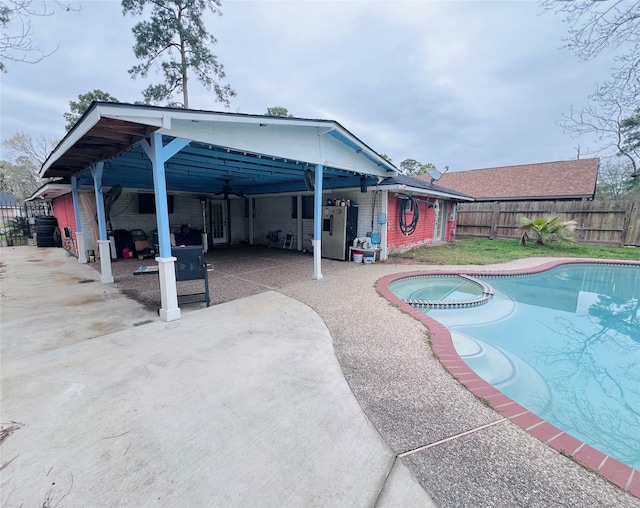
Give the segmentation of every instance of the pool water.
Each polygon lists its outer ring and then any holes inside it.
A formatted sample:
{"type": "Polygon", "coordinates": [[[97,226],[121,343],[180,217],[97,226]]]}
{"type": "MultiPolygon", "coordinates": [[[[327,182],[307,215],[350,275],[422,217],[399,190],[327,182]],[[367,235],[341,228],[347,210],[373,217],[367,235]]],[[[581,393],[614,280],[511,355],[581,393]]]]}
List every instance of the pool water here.
{"type": "Polygon", "coordinates": [[[480,376],[517,402],[547,421],[597,449],[636,469],[640,469],[640,267],[624,265],[568,264],[534,275],[511,277],[477,277],[494,287],[495,295],[482,306],[462,309],[423,309],[425,313],[449,327],[457,353],[480,376]]]}
{"type": "Polygon", "coordinates": [[[390,288],[396,295],[405,300],[441,300],[445,301],[460,300],[470,297],[477,296],[482,293],[480,287],[465,279],[452,275],[450,276],[420,277],[402,279],[391,283],[390,288]]]}

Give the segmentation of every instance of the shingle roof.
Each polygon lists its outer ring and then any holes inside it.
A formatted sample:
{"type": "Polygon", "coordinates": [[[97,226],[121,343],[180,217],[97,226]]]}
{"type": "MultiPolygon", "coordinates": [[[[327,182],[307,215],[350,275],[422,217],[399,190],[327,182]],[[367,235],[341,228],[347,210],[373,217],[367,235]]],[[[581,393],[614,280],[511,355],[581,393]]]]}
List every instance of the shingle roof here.
{"type": "Polygon", "coordinates": [[[379,185],[383,186],[398,185],[403,185],[419,189],[430,190],[445,194],[448,194],[453,197],[469,198],[470,196],[461,192],[438,185],[431,182],[429,176],[429,180],[405,175],[394,175],[396,176],[387,177],[382,180],[379,185]]]}
{"type": "MultiPolygon", "coordinates": [[[[564,199],[590,199],[594,197],[600,158],[584,159],[531,164],[471,170],[446,173],[438,180],[438,184],[450,189],[473,196],[476,200],[483,201],[564,199]]],[[[425,180],[430,177],[420,177],[425,180]]]]}

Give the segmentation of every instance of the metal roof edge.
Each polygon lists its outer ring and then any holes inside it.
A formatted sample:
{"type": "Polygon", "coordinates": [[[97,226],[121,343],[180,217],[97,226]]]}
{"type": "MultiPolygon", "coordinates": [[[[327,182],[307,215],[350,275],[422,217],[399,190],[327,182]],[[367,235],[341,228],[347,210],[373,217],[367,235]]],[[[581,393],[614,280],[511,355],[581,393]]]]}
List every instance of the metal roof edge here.
{"type": "Polygon", "coordinates": [[[384,190],[395,192],[410,192],[415,194],[432,195],[445,197],[462,201],[475,201],[474,197],[460,195],[431,189],[427,189],[398,184],[389,185],[379,184],[378,187],[384,190]]]}

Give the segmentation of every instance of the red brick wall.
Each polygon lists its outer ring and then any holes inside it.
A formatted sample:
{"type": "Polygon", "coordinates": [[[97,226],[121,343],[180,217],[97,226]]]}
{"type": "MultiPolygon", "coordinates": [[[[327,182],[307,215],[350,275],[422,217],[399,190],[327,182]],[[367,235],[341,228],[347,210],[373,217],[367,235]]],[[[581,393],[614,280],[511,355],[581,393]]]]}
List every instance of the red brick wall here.
{"type": "Polygon", "coordinates": [[[77,228],[76,228],[72,194],[69,193],[52,200],[54,216],[57,218],[59,230],[62,237],[63,246],[66,250],[75,252],[73,245],[75,245],[77,228]],[[73,243],[67,242],[64,233],[64,227],[68,227],[71,231],[73,243]]]}
{"type": "MultiPolygon", "coordinates": [[[[399,222],[399,214],[402,200],[391,194],[390,193],[388,207],[388,235],[387,237],[388,247],[391,252],[396,251],[405,251],[423,245],[427,245],[433,242],[434,235],[435,219],[436,209],[423,202],[418,202],[419,210],[419,220],[415,232],[411,235],[405,235],[401,232],[399,222]]],[[[453,232],[456,225],[455,221],[449,221],[452,204],[450,201],[441,202],[445,208],[443,216],[446,226],[443,241],[450,241],[455,240],[453,232]]],[[[412,212],[406,214],[406,221],[410,222],[412,218],[412,212]]]]}
{"type": "MultiPolygon", "coordinates": [[[[388,225],[387,240],[390,251],[403,251],[421,245],[432,243],[434,235],[435,209],[430,207],[424,202],[418,202],[419,212],[419,220],[415,232],[411,235],[407,236],[400,231],[399,216],[402,200],[391,194],[390,193],[388,207],[388,225]]],[[[406,221],[410,222],[413,216],[413,211],[406,214],[406,221]]]]}

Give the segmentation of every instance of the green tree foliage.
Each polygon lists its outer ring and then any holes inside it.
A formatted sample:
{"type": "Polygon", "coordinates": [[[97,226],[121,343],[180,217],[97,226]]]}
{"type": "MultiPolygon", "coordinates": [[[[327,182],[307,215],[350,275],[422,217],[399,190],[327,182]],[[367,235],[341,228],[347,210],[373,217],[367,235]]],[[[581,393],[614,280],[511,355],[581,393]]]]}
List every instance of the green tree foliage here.
{"type": "Polygon", "coordinates": [[[63,115],[67,122],[65,126],[66,131],[70,131],[84,113],[89,107],[93,101],[110,102],[119,102],[119,100],[107,92],[97,89],[83,94],[78,95],[78,100],[69,102],[70,111],[63,115]]]}
{"type": "Polygon", "coordinates": [[[268,116],[291,117],[293,117],[293,115],[288,112],[287,108],[279,106],[274,106],[276,107],[271,107],[267,108],[265,115],[268,116]]]}
{"type": "Polygon", "coordinates": [[[41,138],[33,139],[30,135],[23,133],[18,133],[2,142],[12,160],[0,160],[0,178],[3,190],[10,192],[21,202],[32,195],[45,181],[38,176],[40,168],[57,142],[49,138],[41,138]]]}
{"type": "Polygon", "coordinates": [[[2,185],[4,191],[12,193],[18,202],[22,202],[29,197],[42,185],[43,181],[39,178],[38,171],[39,168],[35,166],[26,158],[20,158],[14,162],[0,160],[0,178],[2,185]]]}
{"type": "Polygon", "coordinates": [[[522,246],[526,246],[527,241],[532,241],[539,245],[552,242],[556,242],[562,244],[575,244],[575,232],[577,228],[577,223],[575,220],[561,221],[558,216],[547,216],[535,219],[530,219],[524,216],[520,216],[519,220],[521,224],[519,230],[521,234],[520,243],[522,246]]]}
{"type": "Polygon", "coordinates": [[[413,159],[406,159],[399,163],[399,167],[403,174],[413,176],[417,176],[426,175],[428,169],[435,169],[435,165],[431,163],[427,163],[423,164],[413,159]]]}
{"type": "Polygon", "coordinates": [[[601,163],[598,173],[596,192],[596,200],[626,199],[630,197],[633,189],[631,184],[633,180],[632,176],[633,170],[629,162],[619,157],[614,159],[609,159],[601,163]]]}
{"type": "Polygon", "coordinates": [[[221,15],[219,0],[122,0],[123,13],[138,16],[143,15],[146,5],[151,7],[149,19],[138,23],[132,28],[135,39],[134,54],[142,62],[128,70],[132,77],[146,77],[151,68],[158,65],[164,77],[164,82],[148,86],[143,93],[146,102],[156,104],[165,102],[172,106],[190,107],[189,100],[189,71],[193,72],[198,80],[208,90],[213,90],[216,100],[228,107],[230,99],[236,95],[229,85],[223,86],[218,82],[226,77],[223,66],[210,49],[217,41],[205,28],[204,14],[208,11],[221,15]],[[177,93],[182,93],[182,103],[175,101],[173,97],[177,93]]]}

